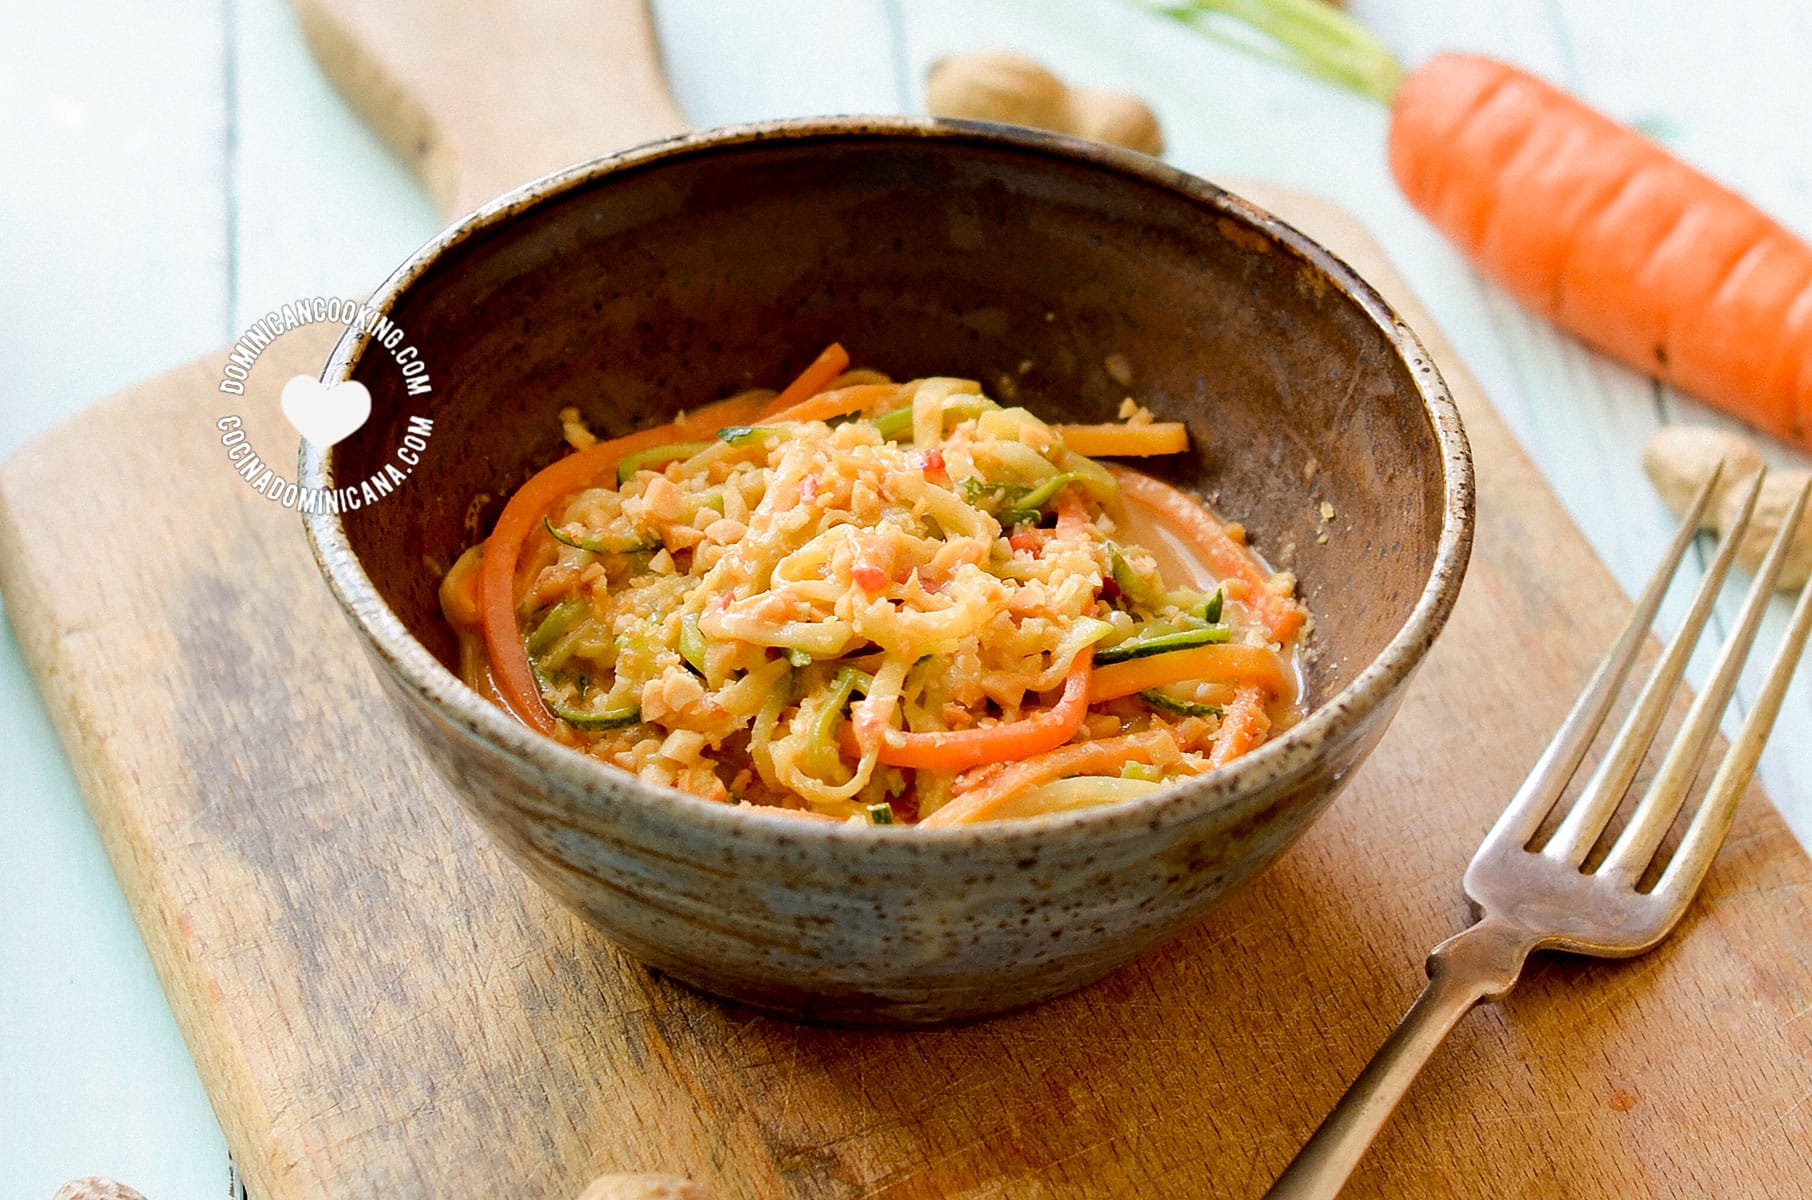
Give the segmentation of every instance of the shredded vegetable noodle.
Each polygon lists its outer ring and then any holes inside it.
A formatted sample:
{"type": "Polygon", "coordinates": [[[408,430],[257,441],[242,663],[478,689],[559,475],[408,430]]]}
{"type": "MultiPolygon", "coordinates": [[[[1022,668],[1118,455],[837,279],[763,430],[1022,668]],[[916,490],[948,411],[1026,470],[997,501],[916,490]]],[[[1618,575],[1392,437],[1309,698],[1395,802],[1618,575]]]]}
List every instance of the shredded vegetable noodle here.
{"type": "Polygon", "coordinates": [[[1187,431],[1132,405],[1123,424],[1061,426],[988,398],[974,381],[935,377],[898,384],[850,365],[834,345],[782,392],[750,391],[629,437],[599,442],[571,409],[560,416],[572,453],[535,475],[509,500],[489,537],[463,554],[441,583],[442,610],[459,634],[464,679],[526,724],[645,781],[720,801],[775,806],[804,816],[878,824],[950,825],[1074,810],[1129,799],[1230,762],[1297,718],[1296,644],[1306,616],[1289,575],[1273,573],[1246,547],[1240,526],[1225,524],[1193,498],[1135,470],[1100,465],[1077,447],[1125,457],[1186,450],[1187,431]]]}

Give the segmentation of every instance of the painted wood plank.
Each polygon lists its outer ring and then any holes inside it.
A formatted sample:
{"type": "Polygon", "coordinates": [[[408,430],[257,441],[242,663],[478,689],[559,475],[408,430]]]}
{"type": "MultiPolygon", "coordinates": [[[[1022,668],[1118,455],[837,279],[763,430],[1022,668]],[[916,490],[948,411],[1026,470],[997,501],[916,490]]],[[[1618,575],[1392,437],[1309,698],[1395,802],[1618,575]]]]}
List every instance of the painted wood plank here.
{"type": "Polygon", "coordinates": [[[305,47],[293,13],[282,0],[231,0],[234,47],[239,67],[234,76],[235,149],[232,159],[231,192],[235,208],[231,335],[285,301],[320,295],[363,295],[377,286],[410,252],[439,228],[441,221],[412,175],[357,118],[326,80],[305,47]]]}
{"type": "MultiPolygon", "coordinates": [[[[0,343],[9,376],[0,393],[0,459],[97,397],[220,343],[225,330],[225,285],[223,25],[218,5],[83,3],[8,6],[0,22],[0,162],[0,343]]],[[[225,1190],[225,1148],[219,1128],[9,626],[0,640],[0,785],[8,827],[0,843],[0,1110],[0,1195],[45,1198],[68,1178],[99,1172],[133,1178],[155,1197],[214,1196],[225,1190]]],[[[56,503],[80,522],[79,487],[104,487],[114,465],[98,458],[56,503]]]]}
{"type": "Polygon", "coordinates": [[[654,0],[656,27],[672,95],[689,122],[696,127],[796,116],[897,111],[900,95],[892,22],[883,0],[788,0],[784,3],[726,4],[713,0],[654,0]]]}
{"type": "Polygon", "coordinates": [[[0,149],[7,167],[0,175],[0,211],[5,214],[5,236],[0,238],[0,343],[7,347],[8,381],[0,393],[0,459],[77,408],[158,368],[183,361],[216,345],[226,326],[219,287],[225,269],[221,20],[217,11],[174,2],[130,6],[87,0],[83,3],[9,6],[6,18],[6,69],[0,72],[0,149]]]}

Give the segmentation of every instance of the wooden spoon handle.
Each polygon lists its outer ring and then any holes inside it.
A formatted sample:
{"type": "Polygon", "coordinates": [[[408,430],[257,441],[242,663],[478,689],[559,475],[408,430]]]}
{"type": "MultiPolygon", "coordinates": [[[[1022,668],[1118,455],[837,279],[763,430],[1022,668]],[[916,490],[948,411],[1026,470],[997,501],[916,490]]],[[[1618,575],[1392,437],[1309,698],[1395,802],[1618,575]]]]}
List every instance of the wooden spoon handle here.
{"type": "Polygon", "coordinates": [[[517,186],[557,168],[686,129],[665,84],[646,0],[326,0],[291,0],[308,45],[324,72],[364,120],[417,172],[441,214],[450,220],[517,186]]]}

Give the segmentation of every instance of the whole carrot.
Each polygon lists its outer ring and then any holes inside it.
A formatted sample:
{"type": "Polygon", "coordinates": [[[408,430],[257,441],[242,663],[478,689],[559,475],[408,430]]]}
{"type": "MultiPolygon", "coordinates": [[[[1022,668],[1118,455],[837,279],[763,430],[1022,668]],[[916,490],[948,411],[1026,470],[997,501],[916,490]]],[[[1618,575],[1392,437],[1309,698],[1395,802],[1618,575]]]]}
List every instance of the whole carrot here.
{"type": "Polygon", "coordinates": [[[1406,196],[1489,274],[1525,304],[1602,350],[1780,437],[1806,444],[1812,423],[1812,248],[1740,196],[1679,161],[1658,145],[1518,68],[1478,55],[1442,54],[1407,76],[1393,101],[1388,153],[1393,174],[1406,196]]]}
{"type": "Polygon", "coordinates": [[[1685,390],[1772,434],[1812,446],[1812,247],[1752,205],[1651,141],[1520,68],[1478,55],[1441,54],[1407,74],[1378,40],[1322,0],[1197,0],[1161,10],[1216,36],[1226,36],[1215,15],[1232,18],[1265,35],[1262,52],[1390,104],[1389,162],[1402,192],[1485,272],[1536,312],[1627,364],[1685,390]]]}

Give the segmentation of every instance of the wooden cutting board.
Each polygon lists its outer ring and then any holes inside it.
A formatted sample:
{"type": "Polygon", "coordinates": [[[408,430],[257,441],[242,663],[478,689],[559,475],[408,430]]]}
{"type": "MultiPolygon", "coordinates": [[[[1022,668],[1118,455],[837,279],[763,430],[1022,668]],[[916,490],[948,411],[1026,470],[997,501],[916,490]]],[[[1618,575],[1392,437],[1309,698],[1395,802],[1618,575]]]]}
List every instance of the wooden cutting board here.
{"type": "MultiPolygon", "coordinates": [[[[1626,602],[1416,301],[1354,219],[1319,201],[1254,185],[1242,189],[1332,246],[1384,292],[1430,344],[1464,410],[1480,474],[1478,544],[1461,601],[1384,742],[1338,803],[1279,864],[1181,940],[1092,988],[1024,1013],[952,1030],[889,1035],[799,1027],[726,1006],[655,977],[553,904],[482,838],[403,736],[309,558],[297,519],[252,492],[230,469],[213,421],[241,414],[259,447],[294,447],[275,403],[281,381],[323,360],[332,330],[292,332],[264,354],[243,402],[217,393],[221,359],[205,360],[114,397],[34,443],[0,470],[0,588],[243,1173],[257,1200],[377,1196],[567,1198],[604,1170],[690,1174],[727,1199],[1254,1196],[1311,1130],[1420,987],[1422,954],[1466,920],[1457,880],[1473,848],[1627,611],[1626,602]]],[[[1759,791],[1747,800],[1704,896],[1671,942],[1632,964],[1542,961],[1508,1002],[1468,1017],[1387,1130],[1352,1185],[1351,1196],[1766,1196],[1812,1187],[1812,866],[1759,791]]],[[[550,159],[496,164],[424,115],[436,105],[356,55],[333,2],[304,8],[342,83],[421,160],[449,207],[550,159]]],[[[630,57],[658,92],[640,0],[614,0],[536,16],[604,23],[605,40],[495,38],[506,58],[570,44],[630,57]]],[[[420,49],[426,74],[479,68],[407,22],[385,30],[389,55],[420,49]]],[[[623,138],[677,121],[657,106],[598,118],[623,138]]],[[[414,5],[368,7],[388,21],[414,5]]]]}

